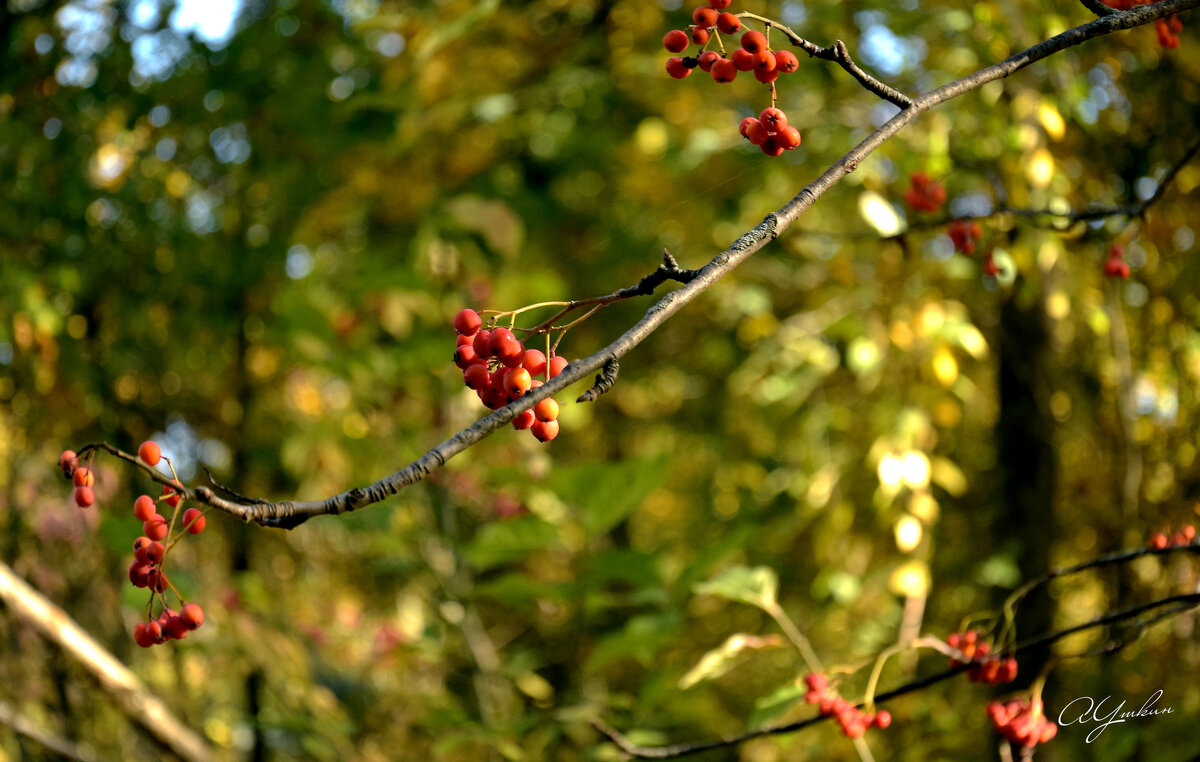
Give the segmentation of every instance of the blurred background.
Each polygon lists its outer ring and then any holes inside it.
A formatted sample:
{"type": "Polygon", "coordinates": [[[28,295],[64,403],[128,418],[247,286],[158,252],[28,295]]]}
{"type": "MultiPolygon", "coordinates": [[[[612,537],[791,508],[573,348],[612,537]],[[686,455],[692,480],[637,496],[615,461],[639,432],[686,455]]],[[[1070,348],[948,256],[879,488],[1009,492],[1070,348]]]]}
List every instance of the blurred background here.
{"type": "MultiPolygon", "coordinates": [[[[563,404],[562,433],[549,445],[504,429],[395,498],[357,513],[274,532],[211,513],[206,532],[176,548],[172,578],[209,618],[187,641],[143,651],[129,637],[146,597],[124,579],[138,525],[129,507],[151,483],[111,457],[96,460],[98,506],[77,510],[55,464],[59,451],[102,440],[130,451],[154,437],[192,485],[213,477],[251,496],[318,499],[395,471],[485,412],[453,366],[451,317],[464,306],[497,309],[612,292],[656,268],[664,246],[686,267],[700,267],[895,113],[834,66],[810,60],[779,82],[779,100],[804,145],[774,160],[741,141],[737,123],[770,104],[764,85],[666,77],[662,34],[687,23],[691,7],[663,0],[211,1],[6,0],[0,33],[0,558],[110,648],[227,760],[616,760],[587,720],[599,715],[643,744],[705,739],[809,715],[794,685],[804,665],[783,646],[749,653],[728,674],[685,689],[678,682],[703,654],[735,633],[779,633],[762,611],[694,590],[734,564],[774,568],[782,605],[828,664],[856,667],[903,635],[946,634],[1043,570],[1145,543],[1149,533],[1198,519],[1200,162],[1186,165],[1140,226],[1119,218],[1062,227],[1003,214],[985,223],[983,244],[1006,270],[993,280],[902,199],[911,172],[926,171],[949,189],[949,214],[984,214],[1000,206],[1064,210],[1147,199],[1200,133],[1200,58],[1191,18],[1178,51],[1161,50],[1150,27],[1100,38],[952,101],[909,126],[825,196],[796,226],[691,305],[624,359],[618,386],[594,405],[563,404]],[[1125,245],[1133,277],[1113,282],[1101,269],[1110,243],[1125,245]]],[[[1090,18],[1079,2],[762,2],[742,8],[779,19],[821,45],[843,38],[863,66],[908,93],[924,92],[1090,18]]],[[[1109,694],[1138,706],[1157,688],[1174,714],[1112,727],[1092,745],[1075,725],[1038,753],[1045,760],[1184,760],[1196,753],[1200,652],[1193,615],[1162,622],[1113,657],[1063,660],[1049,676],[1047,707],[1109,694]]],[[[165,755],[74,660],[0,606],[0,701],[106,761],[165,755]]],[[[890,703],[894,726],[867,735],[876,759],[999,759],[983,703],[1005,692],[957,680],[890,703]]],[[[1195,564],[1167,556],[1056,583],[1021,607],[1018,634],[1028,636],[1195,586],[1195,564]]],[[[830,724],[701,758],[756,760],[859,758],[830,724]]],[[[618,303],[568,333],[559,351],[580,358],[614,340],[650,303],[618,303]]],[[[895,661],[884,671],[883,688],[944,667],[938,655],[895,661]]],[[[55,759],[36,743],[0,726],[0,759],[55,759]]],[[[1135,633],[1092,630],[1057,647],[1071,655],[1135,633]]],[[[843,692],[861,695],[864,671],[843,692]]]]}

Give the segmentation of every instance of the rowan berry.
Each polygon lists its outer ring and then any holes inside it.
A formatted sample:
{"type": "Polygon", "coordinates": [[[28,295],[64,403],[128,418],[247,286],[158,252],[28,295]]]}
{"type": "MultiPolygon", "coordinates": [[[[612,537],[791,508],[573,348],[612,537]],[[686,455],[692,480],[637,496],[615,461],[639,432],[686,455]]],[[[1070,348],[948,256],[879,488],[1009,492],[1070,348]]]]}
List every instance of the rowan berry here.
{"type": "Polygon", "coordinates": [[[504,366],[510,368],[516,368],[522,366],[524,359],[525,350],[522,344],[514,338],[510,341],[504,342],[496,356],[504,366]]]}
{"type": "Polygon", "coordinates": [[[770,136],[769,132],[759,120],[755,119],[754,123],[747,125],[746,130],[744,135],[749,142],[754,145],[759,146],[763,145],[770,136]]]}
{"type": "Polygon", "coordinates": [[[766,72],[773,72],[776,67],[776,62],[774,54],[770,50],[763,49],[751,55],[755,71],[766,72]]]}
{"type": "Polygon", "coordinates": [[[566,369],[569,363],[564,356],[555,355],[549,358],[547,367],[548,369],[548,378],[554,378],[566,369]]]}
{"type": "Polygon", "coordinates": [[[801,143],[801,135],[798,129],[793,126],[789,125],[782,128],[776,136],[777,141],[787,150],[791,150],[797,148],[801,143]]]}
{"type": "Polygon", "coordinates": [[[751,30],[742,35],[740,42],[742,48],[749,53],[754,54],[767,49],[767,39],[762,33],[755,30],[751,30]]]}
{"type": "Polygon", "coordinates": [[[134,542],[132,547],[136,556],[140,559],[145,560],[144,551],[150,544],[152,542],[148,537],[140,536],[134,542]]]}
{"type": "Polygon", "coordinates": [[[462,309],[455,317],[453,323],[456,332],[461,335],[471,335],[477,332],[482,326],[482,320],[476,311],[472,309],[462,309]]]}
{"type": "Polygon", "coordinates": [[[154,623],[143,622],[136,624],[133,630],[133,639],[138,646],[145,648],[151,647],[158,642],[159,630],[151,631],[150,625],[158,626],[154,623]]]}
{"type": "Polygon", "coordinates": [[[156,514],[143,522],[143,530],[145,535],[151,539],[156,541],[160,541],[166,538],[169,529],[166,519],[161,516],[156,514]]]}
{"type": "Polygon", "coordinates": [[[490,383],[490,374],[485,364],[481,363],[469,365],[463,372],[464,380],[467,387],[475,390],[479,390],[490,383]]]}
{"type": "Polygon", "coordinates": [[[515,429],[520,430],[525,430],[530,428],[536,420],[532,410],[527,410],[514,417],[512,424],[515,429]]]}
{"type": "Polygon", "coordinates": [[[144,561],[135,559],[131,564],[128,570],[128,577],[130,581],[135,587],[142,588],[147,587],[147,582],[148,574],[151,568],[144,561]]]}
{"type": "Polygon", "coordinates": [[[170,584],[164,571],[158,567],[153,567],[147,576],[148,582],[148,587],[152,590],[159,593],[165,592],[168,588],[170,584]]]}
{"type": "Polygon", "coordinates": [[[718,83],[729,83],[734,81],[737,75],[738,68],[732,60],[725,58],[721,58],[711,66],[711,77],[718,83]]]}
{"type": "Polygon", "coordinates": [[[183,639],[187,634],[190,628],[188,626],[180,616],[176,614],[168,618],[162,629],[164,637],[176,640],[183,639]]]}
{"type": "Polygon", "coordinates": [[[188,533],[195,535],[200,534],[205,529],[206,523],[206,519],[202,512],[196,508],[190,508],[184,511],[182,519],[184,527],[188,533]]]}
{"type": "MultiPolygon", "coordinates": [[[[173,486],[169,484],[164,484],[162,492],[165,497],[166,495],[165,502],[172,508],[179,506],[180,497],[173,486]]],[[[176,486],[182,487],[176,482],[176,486]]]]}
{"type": "Polygon", "coordinates": [[[559,434],[559,423],[557,420],[543,421],[534,421],[531,427],[531,431],[536,438],[543,443],[554,439],[559,434]]]}
{"type": "Polygon", "coordinates": [[[718,15],[716,23],[717,27],[721,33],[731,35],[735,34],[741,30],[741,21],[735,14],[724,12],[718,15]]]}
{"type": "Polygon", "coordinates": [[[165,555],[165,547],[161,542],[151,541],[146,547],[144,553],[147,562],[151,564],[161,564],[165,555]]]}
{"type": "Polygon", "coordinates": [[[92,506],[95,501],[94,493],[92,488],[88,486],[77,486],[74,491],[74,500],[77,505],[82,508],[86,508],[92,506]]]}
{"type": "Polygon", "coordinates": [[[545,354],[536,349],[526,349],[523,356],[522,365],[532,376],[543,375],[546,370],[547,360],[545,354]]]}
{"type": "Polygon", "coordinates": [[[61,453],[58,463],[62,471],[65,478],[71,479],[77,467],[78,462],[76,453],[71,450],[66,450],[61,453]]]}
{"type": "Polygon", "coordinates": [[[769,135],[765,141],[759,146],[763,153],[769,156],[776,157],[782,154],[786,149],[780,143],[776,135],[769,135]]]}
{"type": "Polygon", "coordinates": [[[765,84],[769,84],[776,81],[779,76],[779,72],[775,70],[767,71],[759,70],[755,70],[754,75],[755,79],[760,82],[765,84]]]}
{"type": "Polygon", "coordinates": [[[782,73],[792,73],[799,69],[799,61],[797,57],[789,51],[784,50],[775,52],[776,70],[782,73]]]}
{"type": "Polygon", "coordinates": [[[459,368],[465,370],[472,365],[487,362],[480,358],[471,344],[465,344],[457,347],[453,357],[454,364],[459,368]]]}
{"type": "Polygon", "coordinates": [[[533,412],[536,419],[544,422],[556,420],[558,418],[560,410],[558,403],[552,396],[539,401],[533,408],[533,412]]]}
{"type": "Polygon", "coordinates": [[[739,132],[741,136],[746,137],[748,127],[753,124],[758,123],[758,119],[755,117],[746,117],[739,123],[739,132]]]}
{"type": "Polygon", "coordinates": [[[750,71],[754,69],[753,55],[742,48],[738,48],[729,53],[729,59],[734,63],[735,67],[738,71],[750,71]]]}
{"type": "Polygon", "coordinates": [[[156,466],[159,462],[161,458],[161,449],[157,443],[153,441],[145,441],[138,447],[138,456],[143,462],[152,467],[156,466]]]}
{"type": "Polygon", "coordinates": [[[874,726],[880,729],[886,729],[891,724],[892,716],[888,710],[880,710],[875,716],[873,720],[874,726]]]}
{"type": "Polygon", "coordinates": [[[510,370],[506,375],[504,379],[504,391],[512,398],[519,397],[530,389],[532,379],[529,371],[522,367],[518,366],[510,370]]]}
{"type": "Polygon", "coordinates": [[[713,64],[722,59],[720,54],[715,51],[708,50],[701,53],[697,58],[699,68],[706,72],[711,72],[713,64]]]}
{"type": "Polygon", "coordinates": [[[715,26],[718,18],[718,12],[711,7],[703,6],[699,6],[694,9],[692,13],[692,20],[697,26],[705,28],[715,26]]]}
{"type": "Polygon", "coordinates": [[[72,478],[76,487],[90,487],[94,485],[95,480],[93,472],[85,466],[78,466],[75,471],[72,478]]]}
{"type": "Polygon", "coordinates": [[[767,129],[768,133],[775,133],[787,126],[788,122],[786,114],[780,109],[773,107],[769,107],[760,112],[759,119],[763,127],[767,129]]]}
{"type": "Polygon", "coordinates": [[[679,53],[683,51],[688,47],[690,40],[688,34],[681,30],[671,30],[664,35],[663,42],[664,47],[670,52],[675,53],[679,53]]]}
{"type": "Polygon", "coordinates": [[[486,330],[481,330],[476,333],[472,343],[473,347],[480,358],[487,358],[492,356],[490,348],[490,338],[491,332],[486,330]]]}
{"type": "MultiPolygon", "coordinates": [[[[704,45],[709,41],[710,35],[709,31],[705,28],[700,26],[696,26],[692,28],[690,36],[692,42],[700,46],[704,45]]],[[[683,65],[687,65],[686,59],[683,65]]]]}
{"type": "Polygon", "coordinates": [[[666,72],[672,77],[678,79],[683,79],[690,75],[692,70],[684,66],[684,62],[683,58],[677,57],[668,58],[666,65],[666,72]]]}
{"type": "Polygon", "coordinates": [[[711,7],[717,10],[722,10],[728,8],[731,4],[733,0],[708,0],[711,7]]]}
{"type": "Polygon", "coordinates": [[[180,619],[189,630],[195,630],[203,624],[204,620],[204,611],[198,604],[192,603],[188,603],[182,607],[179,616],[180,619]]]}

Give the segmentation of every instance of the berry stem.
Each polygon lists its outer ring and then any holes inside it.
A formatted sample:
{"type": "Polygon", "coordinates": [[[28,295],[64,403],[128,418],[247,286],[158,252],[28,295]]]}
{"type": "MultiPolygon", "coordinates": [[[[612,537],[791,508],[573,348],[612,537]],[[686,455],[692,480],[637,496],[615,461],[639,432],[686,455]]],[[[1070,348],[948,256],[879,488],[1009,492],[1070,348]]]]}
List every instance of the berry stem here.
{"type": "Polygon", "coordinates": [[[825,672],[819,657],[804,634],[799,630],[777,602],[773,602],[765,610],[778,624],[803,658],[810,672],[825,672]]]}

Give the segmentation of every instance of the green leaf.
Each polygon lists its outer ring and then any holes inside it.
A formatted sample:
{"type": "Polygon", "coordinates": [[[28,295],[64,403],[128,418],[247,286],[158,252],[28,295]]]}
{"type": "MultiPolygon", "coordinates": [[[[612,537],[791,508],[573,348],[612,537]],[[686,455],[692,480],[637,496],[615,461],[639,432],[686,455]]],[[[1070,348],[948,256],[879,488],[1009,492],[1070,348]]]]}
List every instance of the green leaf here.
{"type": "Polygon", "coordinates": [[[782,715],[793,706],[801,701],[807,690],[803,682],[797,680],[784,684],[769,694],[761,697],[755,703],[755,707],[749,719],[749,725],[753,728],[763,727],[782,715]]]}
{"type": "Polygon", "coordinates": [[[605,462],[557,468],[549,481],[551,489],[564,501],[577,507],[580,512],[580,519],[590,535],[604,534],[622,521],[645,500],[646,496],[666,480],[666,456],[655,457],[630,460],[614,464],[605,462]]]}
{"type": "Polygon", "coordinates": [[[767,611],[773,610],[776,606],[778,579],[775,571],[767,567],[756,567],[734,566],[724,571],[714,579],[696,586],[695,593],[717,595],[727,599],[750,604],[767,611]]]}
{"type": "Polygon", "coordinates": [[[731,636],[720,646],[704,654],[693,667],[679,681],[678,685],[681,690],[686,690],[702,681],[718,678],[727,673],[736,666],[740,656],[746,651],[778,647],[782,644],[782,639],[774,635],[762,637],[739,633],[731,636]]]}
{"type": "Polygon", "coordinates": [[[530,553],[561,545],[558,529],[553,525],[533,517],[524,517],[512,520],[492,523],[484,526],[465,551],[465,556],[470,563],[481,569],[486,569],[520,559],[530,553]]]}

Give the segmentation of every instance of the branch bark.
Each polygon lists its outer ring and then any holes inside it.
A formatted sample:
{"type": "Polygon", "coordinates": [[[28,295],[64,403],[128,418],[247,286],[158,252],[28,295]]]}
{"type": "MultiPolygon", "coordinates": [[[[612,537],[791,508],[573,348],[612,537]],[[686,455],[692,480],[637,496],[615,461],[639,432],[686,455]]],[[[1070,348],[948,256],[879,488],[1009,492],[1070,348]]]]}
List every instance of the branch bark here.
{"type": "Polygon", "coordinates": [[[0,600],[19,617],[32,624],[46,637],[75,658],[98,679],[103,688],[110,693],[125,714],[144,727],[160,742],[178,756],[190,762],[208,762],[214,759],[212,751],[202,738],[179,720],[160,699],[153,695],[131,671],[107,651],[60,608],[32,588],[9,567],[0,561],[0,600]]]}
{"type": "Polygon", "coordinates": [[[403,469],[366,487],[358,487],[320,501],[294,501],[243,503],[221,498],[205,486],[188,493],[203,503],[243,519],[278,528],[292,528],[317,515],[338,515],[376,503],[419,481],[448,460],[506,424],[545,397],[554,395],[630,352],[673,315],[789,227],[830,188],[858,167],[861,161],[924,112],[990,82],[1007,77],[1036,62],[1068,48],[1100,36],[1130,29],[1200,5],[1200,0],[1169,0],[1114,13],[1068,30],[1012,56],[919,97],[807,185],[793,199],[734,242],[698,271],[688,271],[689,279],[680,288],[662,297],[648,309],[644,317],[608,346],[587,357],[569,364],[560,375],[442,442],[403,469]]]}

